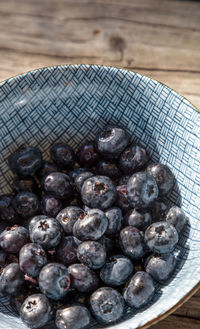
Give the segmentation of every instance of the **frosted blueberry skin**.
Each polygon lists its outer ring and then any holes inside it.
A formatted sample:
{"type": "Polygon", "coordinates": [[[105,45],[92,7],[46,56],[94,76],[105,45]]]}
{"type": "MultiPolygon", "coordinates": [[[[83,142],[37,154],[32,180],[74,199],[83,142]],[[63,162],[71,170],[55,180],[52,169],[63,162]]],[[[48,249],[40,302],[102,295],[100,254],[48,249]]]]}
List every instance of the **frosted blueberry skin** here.
{"type": "Polygon", "coordinates": [[[71,288],[75,288],[77,291],[85,293],[91,292],[97,289],[98,287],[99,282],[98,277],[95,272],[88,267],[83,264],[73,264],[68,267],[68,271],[70,275],[71,284],[71,288]]]}
{"type": "Polygon", "coordinates": [[[132,226],[128,226],[126,227],[120,231],[119,239],[119,243],[124,254],[129,257],[133,260],[136,260],[142,258],[146,252],[146,248],[145,246],[143,237],[140,231],[136,228],[132,226]]]}
{"type": "Polygon", "coordinates": [[[174,184],[174,176],[172,172],[166,165],[159,163],[155,164],[152,164],[147,167],[147,172],[151,175],[153,176],[156,181],[157,185],[159,189],[159,195],[166,195],[171,191],[174,184]]]}
{"type": "Polygon", "coordinates": [[[153,279],[157,281],[162,283],[170,278],[175,269],[176,265],[176,259],[174,255],[172,254],[165,254],[161,255],[152,255],[148,257],[145,263],[145,269],[148,274],[150,274],[153,279]]]}
{"type": "Polygon", "coordinates": [[[12,227],[7,227],[0,235],[0,246],[5,252],[14,254],[18,253],[23,246],[24,245],[28,242],[28,230],[24,227],[15,225],[12,227]]]}
{"type": "Polygon", "coordinates": [[[81,242],[76,238],[73,236],[64,236],[59,245],[57,246],[56,251],[56,259],[60,262],[67,266],[77,261],[77,251],[78,247],[81,242]]]}
{"type": "Polygon", "coordinates": [[[56,218],[64,230],[66,234],[72,234],[73,232],[73,227],[76,221],[84,217],[85,214],[83,210],[80,208],[76,206],[70,206],[61,210],[58,214],[56,218]]]}
{"type": "Polygon", "coordinates": [[[95,175],[91,172],[87,171],[88,172],[84,172],[77,175],[74,181],[75,186],[77,191],[80,193],[81,193],[81,189],[83,185],[84,182],[89,178],[93,177],[95,175]]]}
{"type": "Polygon", "coordinates": [[[71,305],[60,309],[58,309],[56,313],[56,318],[55,323],[58,329],[82,329],[86,327],[90,324],[91,316],[89,311],[85,306],[81,305],[71,305]]]}
{"type": "Polygon", "coordinates": [[[13,223],[17,221],[18,220],[18,216],[14,208],[13,203],[14,195],[10,194],[3,194],[5,195],[0,195],[0,218],[2,221],[6,221],[10,223],[13,223]]]}
{"type": "Polygon", "coordinates": [[[35,294],[28,296],[23,303],[20,310],[20,316],[22,320],[28,327],[33,328],[39,328],[43,326],[48,323],[51,319],[53,314],[52,308],[46,296],[42,294],[35,294]]]}
{"type": "Polygon", "coordinates": [[[94,142],[87,142],[80,146],[76,154],[77,161],[79,162],[81,166],[91,168],[89,167],[95,166],[99,159],[99,155],[96,150],[94,142]]]}
{"type": "Polygon", "coordinates": [[[144,148],[138,145],[132,145],[125,149],[123,153],[121,154],[119,162],[120,169],[127,175],[128,174],[132,174],[137,171],[138,171],[148,162],[149,158],[144,148]]]}
{"type": "Polygon", "coordinates": [[[153,222],[160,221],[164,220],[166,217],[167,211],[168,213],[168,208],[167,204],[163,201],[158,199],[152,205],[150,211],[151,211],[152,219],[153,222]]]}
{"type": "Polygon", "coordinates": [[[125,214],[128,210],[132,209],[132,207],[128,199],[127,192],[127,185],[118,185],[116,188],[117,193],[116,204],[117,207],[121,208],[121,209],[125,214]]]}
{"type": "Polygon", "coordinates": [[[146,305],[153,298],[155,291],[155,286],[153,281],[151,277],[148,273],[141,271],[134,274],[134,275],[127,286],[124,290],[123,296],[128,306],[133,307],[138,309],[146,305]]]}
{"type": "Polygon", "coordinates": [[[108,220],[103,211],[102,211],[98,209],[90,209],[92,210],[88,210],[88,211],[83,218],[76,221],[73,227],[73,235],[77,238],[82,241],[89,240],[97,240],[101,238],[104,234],[107,228],[108,224],[108,220]]]}
{"type": "Polygon", "coordinates": [[[100,324],[108,325],[116,322],[122,318],[124,311],[125,306],[124,304],[124,300],[120,293],[114,289],[109,287],[102,287],[97,290],[91,295],[90,300],[90,306],[92,313],[96,319],[100,324]]]}
{"type": "Polygon", "coordinates": [[[11,170],[17,175],[21,176],[25,176],[34,175],[36,171],[40,169],[42,165],[42,156],[41,151],[37,148],[30,146],[19,149],[15,153],[11,154],[9,158],[8,159],[8,163],[11,170]]]}
{"type": "Polygon", "coordinates": [[[50,217],[56,217],[56,215],[60,212],[63,207],[62,208],[62,203],[60,199],[53,197],[55,196],[47,195],[43,195],[41,202],[41,206],[42,212],[46,215],[50,217]]]}
{"type": "Polygon", "coordinates": [[[143,231],[144,230],[152,223],[152,218],[150,212],[149,213],[146,209],[142,209],[138,210],[135,208],[131,210],[125,215],[124,220],[127,226],[133,226],[143,231]]]}
{"type": "Polygon", "coordinates": [[[69,199],[73,197],[73,190],[71,185],[69,176],[60,172],[52,172],[44,177],[42,180],[42,185],[43,189],[47,195],[48,194],[54,196],[59,199],[69,199]]]}
{"type": "Polygon", "coordinates": [[[133,208],[144,208],[150,206],[157,198],[159,193],[157,184],[155,180],[152,176],[145,172],[139,172],[132,175],[127,184],[127,195],[129,202],[133,208]]]}
{"type": "Polygon", "coordinates": [[[52,146],[50,151],[53,162],[61,169],[72,169],[75,163],[75,155],[73,150],[68,144],[62,143],[57,143],[52,146]]]}
{"type": "Polygon", "coordinates": [[[118,178],[121,174],[121,173],[117,165],[114,161],[110,161],[106,159],[102,159],[104,160],[99,161],[96,167],[96,170],[98,174],[103,176],[107,176],[111,178],[118,178]]]}
{"type": "Polygon", "coordinates": [[[19,264],[15,263],[12,263],[8,265],[1,271],[0,280],[0,293],[2,293],[4,295],[17,295],[19,292],[21,288],[24,283],[24,275],[20,269],[19,264]]]}
{"type": "Polygon", "coordinates": [[[121,209],[117,207],[113,207],[108,209],[105,211],[105,214],[108,220],[108,226],[106,230],[105,234],[109,236],[113,235],[120,231],[123,219],[123,217],[121,209]]]}
{"type": "Polygon", "coordinates": [[[123,285],[133,272],[134,268],[132,263],[130,259],[122,255],[116,255],[109,258],[106,263],[102,268],[100,272],[100,276],[102,280],[106,285],[111,286],[119,286],[123,285]]]}
{"type": "Polygon", "coordinates": [[[49,298],[54,300],[58,300],[64,297],[67,293],[69,289],[70,285],[70,277],[67,269],[63,264],[55,263],[50,263],[46,265],[45,265],[40,272],[39,277],[39,286],[41,291],[49,298]]]}
{"type": "Polygon", "coordinates": [[[183,229],[187,221],[187,218],[185,214],[181,208],[177,206],[174,206],[170,208],[166,216],[166,221],[170,224],[174,226],[178,233],[180,233],[183,229]]]}
{"type": "Polygon", "coordinates": [[[15,210],[19,217],[21,217],[24,219],[26,219],[38,214],[40,211],[40,203],[39,199],[37,195],[31,192],[24,191],[19,193],[14,197],[13,201],[13,205],[15,210]]]}
{"type": "Polygon", "coordinates": [[[106,126],[100,133],[97,137],[96,140],[96,146],[99,153],[103,156],[111,159],[118,158],[121,152],[125,149],[128,144],[129,140],[129,136],[127,132],[123,129],[118,127],[110,126],[106,126]]]}
{"type": "Polygon", "coordinates": [[[81,195],[83,203],[90,208],[96,208],[104,210],[112,206],[114,203],[116,199],[116,189],[113,183],[109,177],[103,176],[93,176],[95,177],[88,178],[84,183],[81,190],[81,195]]]}
{"type": "Polygon", "coordinates": [[[161,222],[156,222],[152,224],[146,229],[145,234],[145,242],[151,251],[153,252],[162,254],[171,252],[174,248],[178,241],[179,237],[177,232],[175,228],[171,225],[165,221],[159,221],[161,222]]]}
{"type": "Polygon", "coordinates": [[[79,261],[90,268],[95,270],[100,268],[105,264],[106,258],[106,250],[104,246],[100,243],[96,241],[85,241],[78,245],[77,256],[79,261]]]}
{"type": "Polygon", "coordinates": [[[38,276],[41,269],[47,262],[47,258],[45,250],[38,244],[32,243],[28,243],[21,248],[19,255],[19,264],[21,271],[22,271],[32,277],[36,277],[38,276]]]}

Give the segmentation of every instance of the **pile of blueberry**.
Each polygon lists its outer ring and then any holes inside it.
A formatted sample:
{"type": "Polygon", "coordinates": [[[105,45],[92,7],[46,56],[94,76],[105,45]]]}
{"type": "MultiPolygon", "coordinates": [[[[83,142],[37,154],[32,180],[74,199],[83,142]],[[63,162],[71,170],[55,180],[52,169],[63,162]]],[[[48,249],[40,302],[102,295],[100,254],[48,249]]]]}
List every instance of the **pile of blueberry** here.
{"type": "Polygon", "coordinates": [[[186,216],[178,206],[168,209],[164,199],[172,190],[174,183],[174,177],[168,166],[158,163],[150,163],[148,155],[144,147],[130,143],[129,135],[121,128],[107,125],[99,134],[94,142],[87,142],[75,153],[71,147],[63,142],[52,146],[50,152],[52,162],[43,161],[41,151],[31,146],[19,149],[8,158],[10,168],[16,176],[12,182],[13,194],[0,195],[0,217],[1,221],[0,246],[0,292],[10,297],[11,306],[19,313],[23,322],[30,328],[40,328],[53,319],[59,329],[79,329],[88,327],[93,316],[100,324],[107,325],[119,321],[124,314],[125,304],[138,310],[151,301],[155,293],[155,283],[167,281],[175,270],[176,260],[173,251],[186,221],[186,216]]]}

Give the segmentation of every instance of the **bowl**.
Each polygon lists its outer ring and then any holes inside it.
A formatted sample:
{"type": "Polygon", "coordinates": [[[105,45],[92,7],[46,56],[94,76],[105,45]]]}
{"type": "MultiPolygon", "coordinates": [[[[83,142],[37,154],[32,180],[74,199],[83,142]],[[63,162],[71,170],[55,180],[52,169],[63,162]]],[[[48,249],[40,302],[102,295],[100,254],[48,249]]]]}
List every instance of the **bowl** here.
{"type": "MultiPolygon", "coordinates": [[[[175,176],[177,181],[175,188],[168,199],[168,204],[180,204],[188,218],[188,224],[180,238],[176,251],[178,260],[178,266],[171,280],[164,285],[158,286],[154,300],[148,306],[136,312],[127,308],[123,321],[110,327],[117,329],[125,329],[146,328],[171,313],[189,298],[200,286],[200,192],[200,114],[197,109],[184,98],[168,87],[158,82],[140,74],[116,68],[90,65],[67,65],[40,69],[17,76],[0,84],[0,182],[1,194],[11,191],[12,172],[8,169],[6,158],[21,145],[28,145],[39,146],[44,153],[44,158],[48,159],[50,145],[56,141],[65,141],[76,149],[85,138],[93,140],[98,130],[108,123],[124,127],[132,136],[132,140],[144,143],[152,159],[169,165],[175,176]]],[[[0,329],[23,329],[27,328],[13,312],[6,297],[0,296],[0,329]]],[[[92,323],[91,328],[101,328],[96,324],[92,323]]],[[[46,328],[55,328],[52,324],[46,328]]]]}

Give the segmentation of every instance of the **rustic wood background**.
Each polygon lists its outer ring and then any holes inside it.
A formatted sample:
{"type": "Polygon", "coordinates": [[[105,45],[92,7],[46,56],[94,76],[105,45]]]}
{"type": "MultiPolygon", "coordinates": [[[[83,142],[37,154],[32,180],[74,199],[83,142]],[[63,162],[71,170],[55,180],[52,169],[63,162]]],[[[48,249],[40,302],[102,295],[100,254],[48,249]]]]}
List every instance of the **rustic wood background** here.
{"type": "MultiPolygon", "coordinates": [[[[186,97],[195,105],[200,108],[200,1],[168,0],[45,0],[0,0],[0,80],[6,79],[14,75],[44,66],[73,63],[102,64],[122,67],[139,72],[163,82],[186,97]]],[[[173,314],[161,322],[151,327],[153,329],[200,329],[200,291],[173,314]]]]}

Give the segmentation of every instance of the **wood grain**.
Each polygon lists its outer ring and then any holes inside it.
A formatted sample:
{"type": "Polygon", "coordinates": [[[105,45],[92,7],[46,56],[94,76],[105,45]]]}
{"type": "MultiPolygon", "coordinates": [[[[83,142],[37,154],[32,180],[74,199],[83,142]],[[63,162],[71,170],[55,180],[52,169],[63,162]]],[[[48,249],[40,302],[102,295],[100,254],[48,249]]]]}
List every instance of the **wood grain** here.
{"type": "MultiPolygon", "coordinates": [[[[169,0],[50,0],[0,0],[0,80],[6,79],[14,75],[44,66],[79,63],[109,65],[122,67],[133,70],[151,77],[160,81],[179,92],[186,97],[195,105],[200,108],[200,1],[169,0]]],[[[200,291],[194,297],[166,319],[152,327],[152,329],[200,329],[200,291]]]]}

